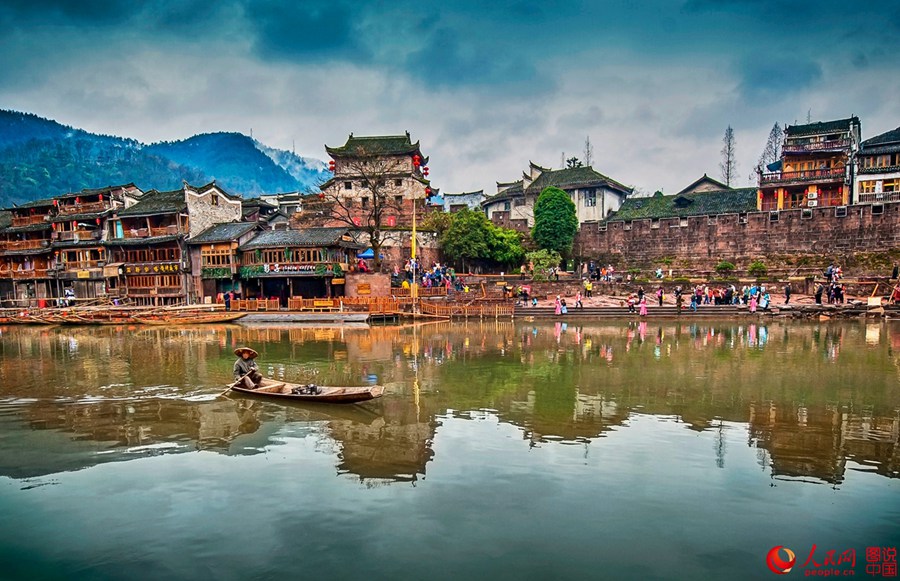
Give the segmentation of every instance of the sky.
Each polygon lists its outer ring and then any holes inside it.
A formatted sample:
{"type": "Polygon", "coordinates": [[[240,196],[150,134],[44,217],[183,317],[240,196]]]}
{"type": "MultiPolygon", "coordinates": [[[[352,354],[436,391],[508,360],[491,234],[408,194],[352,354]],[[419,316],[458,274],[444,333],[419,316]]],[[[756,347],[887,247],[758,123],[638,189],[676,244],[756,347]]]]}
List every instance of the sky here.
{"type": "Polygon", "coordinates": [[[237,130],[271,146],[326,160],[325,145],[342,146],[351,132],[359,136],[409,133],[428,157],[433,184],[445,192],[496,191],[496,183],[518,180],[530,161],[549,168],[561,168],[563,156],[583,158],[586,137],[592,144],[594,169],[641,192],[676,193],[704,174],[721,180],[722,140],[727,126],[733,127],[737,154],[737,186],[747,186],[773,124],[792,124],[860,116],[864,139],[900,127],[900,2],[840,2],[833,0],[718,0],[496,1],[388,2],[237,0],[78,0],[4,0],[0,7],[0,109],[25,111],[92,132],[132,138],[145,143],[183,139],[201,133],[237,130]]]}

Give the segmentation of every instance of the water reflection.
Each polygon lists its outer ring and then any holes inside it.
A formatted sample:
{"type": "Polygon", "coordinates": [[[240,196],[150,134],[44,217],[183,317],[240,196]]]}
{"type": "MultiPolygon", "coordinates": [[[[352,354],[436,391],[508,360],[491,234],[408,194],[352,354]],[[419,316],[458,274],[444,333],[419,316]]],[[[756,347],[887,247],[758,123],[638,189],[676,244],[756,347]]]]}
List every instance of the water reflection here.
{"type": "Polygon", "coordinates": [[[648,414],[676,422],[689,431],[715,433],[710,465],[724,469],[728,460],[727,431],[744,430],[748,446],[756,448],[761,467],[777,478],[795,478],[840,485],[848,469],[871,471],[892,478],[899,476],[900,389],[898,383],[900,328],[890,323],[766,324],[648,322],[612,324],[477,322],[374,327],[249,327],[230,325],[170,329],[135,327],[0,328],[0,474],[17,478],[36,477],[113,461],[204,449],[227,455],[257,454],[281,443],[285,436],[318,438],[323,453],[333,454],[337,473],[358,478],[368,485],[419,480],[435,454],[435,437],[445,418],[477,419],[485,414],[518,428],[524,446],[567,444],[602,447],[604,438],[629,427],[635,414],[648,414]],[[320,407],[282,404],[219,394],[230,378],[233,348],[244,343],[257,348],[263,373],[292,381],[344,385],[376,381],[388,387],[383,400],[355,407],[320,407]]]}

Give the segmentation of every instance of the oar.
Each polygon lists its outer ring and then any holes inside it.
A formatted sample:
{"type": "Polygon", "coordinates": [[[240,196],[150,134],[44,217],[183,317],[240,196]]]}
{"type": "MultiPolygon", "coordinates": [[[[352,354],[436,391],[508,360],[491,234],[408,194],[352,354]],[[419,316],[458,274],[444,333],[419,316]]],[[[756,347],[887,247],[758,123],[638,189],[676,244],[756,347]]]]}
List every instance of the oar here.
{"type": "Polygon", "coordinates": [[[227,393],[234,387],[243,381],[243,379],[247,377],[252,371],[246,373],[240,378],[230,385],[221,393],[216,397],[219,397],[226,394],[227,393]]]}

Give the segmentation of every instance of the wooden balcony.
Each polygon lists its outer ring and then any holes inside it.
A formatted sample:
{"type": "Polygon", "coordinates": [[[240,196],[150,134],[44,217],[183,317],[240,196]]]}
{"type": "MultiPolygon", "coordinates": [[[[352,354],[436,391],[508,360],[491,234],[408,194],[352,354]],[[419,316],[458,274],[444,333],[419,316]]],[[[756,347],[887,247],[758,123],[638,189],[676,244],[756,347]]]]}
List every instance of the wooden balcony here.
{"type": "Polygon", "coordinates": [[[46,222],[45,215],[33,215],[31,216],[14,216],[11,223],[12,227],[22,227],[31,225],[36,224],[41,224],[46,222]]]}
{"type": "Polygon", "coordinates": [[[839,181],[843,180],[845,173],[845,168],[823,168],[825,169],[795,171],[791,172],[783,172],[763,173],[761,176],[761,184],[812,182],[839,181]]]}
{"type": "Polygon", "coordinates": [[[43,269],[21,270],[12,270],[11,273],[13,279],[36,279],[47,278],[49,277],[49,273],[48,269],[44,268],[43,269]]]}
{"type": "Polygon", "coordinates": [[[72,241],[76,242],[81,241],[100,240],[102,236],[101,232],[98,230],[78,230],[74,231],[58,231],[54,233],[57,240],[62,241],[72,241]]]}
{"type": "Polygon", "coordinates": [[[105,201],[96,201],[98,202],[71,204],[73,205],[62,205],[58,206],[59,215],[62,216],[82,214],[98,213],[106,211],[109,207],[109,202],[105,201]]]}
{"type": "Polygon", "coordinates": [[[50,245],[50,240],[23,240],[21,241],[4,241],[0,242],[0,250],[7,250],[11,251],[22,250],[30,250],[46,248],[50,245]]]}
{"type": "Polygon", "coordinates": [[[869,167],[860,167],[857,174],[861,175],[868,174],[868,175],[875,174],[880,174],[895,173],[900,172],[900,165],[894,165],[892,166],[885,166],[879,167],[875,166],[869,167]]]}
{"type": "Polygon", "coordinates": [[[179,229],[177,225],[170,225],[168,226],[148,228],[132,229],[124,231],[124,237],[128,239],[154,237],[176,235],[179,233],[179,229]]]}
{"type": "Polygon", "coordinates": [[[900,201],[900,192],[884,192],[882,193],[863,193],[859,194],[858,201],[860,203],[874,203],[895,202],[900,201]]]}
{"type": "Polygon", "coordinates": [[[851,145],[849,137],[844,139],[835,140],[813,143],[785,143],[783,146],[783,153],[802,153],[809,152],[838,151],[848,149],[851,145]]]}
{"type": "Polygon", "coordinates": [[[58,266],[63,270],[72,271],[102,268],[107,262],[103,260],[93,260],[89,261],[72,261],[63,263],[58,266]]]}

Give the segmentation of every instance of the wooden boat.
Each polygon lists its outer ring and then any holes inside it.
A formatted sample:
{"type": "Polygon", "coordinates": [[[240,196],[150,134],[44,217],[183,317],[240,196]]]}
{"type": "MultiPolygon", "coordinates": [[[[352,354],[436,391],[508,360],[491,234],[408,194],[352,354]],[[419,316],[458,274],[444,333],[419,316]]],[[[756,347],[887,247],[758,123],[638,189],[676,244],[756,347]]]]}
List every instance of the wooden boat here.
{"type": "Polygon", "coordinates": [[[192,313],[186,312],[172,315],[167,314],[156,316],[134,316],[134,322],[150,325],[186,325],[228,322],[244,317],[248,313],[232,312],[208,312],[192,313]]]}
{"type": "Polygon", "coordinates": [[[383,396],[384,387],[380,385],[353,387],[312,386],[317,389],[315,395],[307,389],[311,386],[284,382],[280,382],[267,378],[262,380],[260,387],[254,389],[250,389],[236,383],[230,386],[231,390],[241,393],[293,401],[342,404],[363,402],[383,396]]]}

